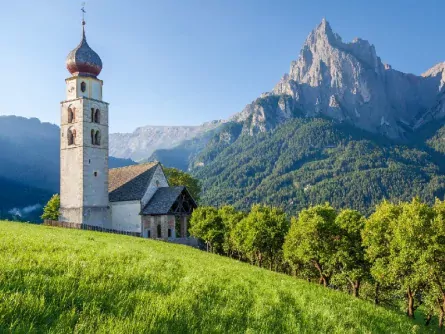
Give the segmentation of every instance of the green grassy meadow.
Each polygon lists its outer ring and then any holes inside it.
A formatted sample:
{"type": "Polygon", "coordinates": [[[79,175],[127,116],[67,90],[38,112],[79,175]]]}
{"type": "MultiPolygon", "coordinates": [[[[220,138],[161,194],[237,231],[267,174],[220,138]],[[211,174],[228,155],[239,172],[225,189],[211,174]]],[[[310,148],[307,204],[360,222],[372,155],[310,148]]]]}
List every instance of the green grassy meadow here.
{"type": "Polygon", "coordinates": [[[183,246],[132,237],[11,222],[0,222],[0,332],[27,333],[68,333],[274,333],[424,333],[428,330],[419,323],[412,322],[404,315],[320,286],[221,257],[183,246]]]}

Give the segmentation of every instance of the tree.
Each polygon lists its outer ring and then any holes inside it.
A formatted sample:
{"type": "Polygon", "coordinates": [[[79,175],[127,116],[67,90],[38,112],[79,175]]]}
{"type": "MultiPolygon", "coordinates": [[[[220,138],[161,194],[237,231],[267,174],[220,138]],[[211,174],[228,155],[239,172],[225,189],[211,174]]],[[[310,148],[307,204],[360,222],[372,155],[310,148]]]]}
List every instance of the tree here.
{"type": "Polygon", "coordinates": [[[190,194],[195,200],[197,202],[199,201],[201,190],[200,182],[189,174],[178,169],[174,168],[162,167],[170,186],[186,186],[186,187],[190,194]]]}
{"type": "Polygon", "coordinates": [[[44,207],[42,216],[41,217],[42,219],[53,220],[58,220],[59,216],[60,202],[60,198],[59,194],[54,194],[44,207]]]}
{"type": "Polygon", "coordinates": [[[339,272],[338,277],[342,279],[346,279],[350,285],[352,293],[355,297],[359,297],[359,291],[362,280],[368,276],[369,270],[369,263],[366,261],[364,248],[362,244],[362,240],[361,233],[365,223],[365,219],[358,211],[347,209],[341,211],[335,219],[335,223],[339,230],[339,239],[334,256],[339,272]]]}
{"type": "Polygon", "coordinates": [[[199,207],[193,211],[190,221],[190,226],[189,231],[192,236],[202,239],[206,243],[207,247],[207,251],[216,252],[221,252],[224,240],[224,230],[225,228],[221,218],[218,213],[218,210],[212,207],[199,207]]]}
{"type": "Polygon", "coordinates": [[[281,209],[259,205],[254,205],[251,211],[235,228],[232,234],[234,237],[234,243],[240,251],[244,252],[247,257],[251,259],[252,262],[256,262],[261,268],[266,260],[269,264],[269,268],[272,269],[273,265],[277,265],[277,261],[283,245],[285,236],[289,228],[289,223],[285,214],[281,209]]]}
{"type": "Polygon", "coordinates": [[[328,204],[323,205],[318,205],[301,211],[297,219],[293,218],[291,224],[290,230],[286,238],[283,249],[285,259],[292,265],[309,264],[315,268],[319,274],[319,282],[325,286],[328,286],[335,269],[335,261],[332,256],[335,252],[337,240],[339,236],[339,230],[335,222],[337,214],[335,209],[328,204]]]}
{"type": "Polygon", "coordinates": [[[224,228],[224,235],[223,250],[229,257],[233,257],[234,252],[236,247],[232,238],[232,232],[239,223],[245,218],[246,214],[242,212],[238,211],[232,206],[222,206],[218,211],[219,216],[221,217],[224,228]]]}
{"type": "Polygon", "coordinates": [[[428,282],[425,300],[426,304],[434,311],[436,312],[439,320],[439,328],[444,328],[445,308],[445,224],[445,202],[437,200],[436,201],[433,207],[435,217],[431,224],[430,239],[421,259],[423,266],[425,275],[428,276],[428,282]]]}
{"type": "Polygon", "coordinates": [[[365,257],[371,264],[371,273],[376,283],[375,288],[375,303],[378,304],[380,302],[379,297],[379,292],[382,286],[387,287],[391,284],[387,281],[387,269],[389,265],[390,257],[390,243],[392,239],[391,222],[396,221],[401,213],[401,209],[399,206],[384,200],[383,202],[376,206],[375,212],[366,221],[362,234],[363,244],[365,247],[365,257]]]}
{"type": "Polygon", "coordinates": [[[409,203],[403,203],[396,205],[385,202],[378,206],[375,213],[371,216],[366,225],[363,234],[364,244],[367,248],[367,254],[372,262],[371,272],[375,279],[382,284],[396,287],[406,295],[406,311],[408,316],[413,318],[415,310],[421,302],[420,297],[428,282],[428,275],[426,275],[424,257],[432,238],[432,223],[434,219],[434,212],[431,207],[416,198],[409,203]]]}

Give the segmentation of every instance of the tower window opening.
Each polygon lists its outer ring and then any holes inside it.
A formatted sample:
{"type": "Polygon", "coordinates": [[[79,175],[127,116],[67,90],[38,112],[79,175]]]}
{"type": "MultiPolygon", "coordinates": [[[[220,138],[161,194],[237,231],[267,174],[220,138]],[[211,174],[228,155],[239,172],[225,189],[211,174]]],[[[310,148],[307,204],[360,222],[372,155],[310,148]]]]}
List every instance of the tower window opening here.
{"type": "Polygon", "coordinates": [[[96,178],[98,174],[97,175],[97,171],[96,172],[95,170],[94,175],[96,178]]]}
{"type": "Polygon", "coordinates": [[[95,113],[94,114],[94,122],[96,123],[100,123],[100,113],[99,109],[96,109],[95,113]]]}
{"type": "Polygon", "coordinates": [[[86,83],[85,82],[81,82],[81,91],[84,92],[86,91],[86,83]]]}
{"type": "Polygon", "coordinates": [[[93,130],[91,130],[91,144],[94,145],[95,145],[95,140],[94,142],[95,137],[94,139],[95,135],[95,131],[93,130]]]}
{"type": "Polygon", "coordinates": [[[99,130],[98,129],[95,133],[94,138],[94,144],[96,145],[100,145],[100,139],[101,141],[100,134],[99,130]]]}
{"type": "Polygon", "coordinates": [[[68,109],[68,123],[73,123],[75,120],[75,115],[74,111],[70,106],[68,109]]]}
{"type": "Polygon", "coordinates": [[[68,141],[68,145],[73,145],[75,140],[75,130],[69,129],[68,130],[67,137],[68,141]]]}

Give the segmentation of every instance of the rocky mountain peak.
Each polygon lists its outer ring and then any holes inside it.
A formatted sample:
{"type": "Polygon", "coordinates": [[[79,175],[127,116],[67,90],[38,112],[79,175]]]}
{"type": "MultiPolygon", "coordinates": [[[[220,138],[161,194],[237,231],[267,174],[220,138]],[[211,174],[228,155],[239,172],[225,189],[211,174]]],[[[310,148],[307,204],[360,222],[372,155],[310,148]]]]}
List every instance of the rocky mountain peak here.
{"type": "MultiPolygon", "coordinates": [[[[358,37],[347,43],[343,42],[341,37],[335,33],[327,20],[323,19],[317,27],[311,31],[304,43],[297,60],[291,62],[289,74],[285,74],[270,94],[275,95],[286,95],[292,97],[294,109],[303,111],[308,117],[323,114],[338,120],[348,122],[367,131],[381,133],[392,138],[403,138],[407,127],[414,128],[424,113],[434,105],[445,82],[445,63],[438,64],[421,76],[407,74],[394,70],[388,65],[384,65],[377,53],[375,46],[368,41],[358,37]]],[[[243,119],[247,119],[249,114],[258,109],[252,106],[242,111],[243,119]]],[[[258,124],[259,129],[271,127],[266,126],[258,124]]],[[[269,121],[273,111],[267,113],[269,121]]],[[[261,120],[254,115],[253,119],[261,120]]],[[[436,111],[435,115],[442,114],[436,111]]]]}

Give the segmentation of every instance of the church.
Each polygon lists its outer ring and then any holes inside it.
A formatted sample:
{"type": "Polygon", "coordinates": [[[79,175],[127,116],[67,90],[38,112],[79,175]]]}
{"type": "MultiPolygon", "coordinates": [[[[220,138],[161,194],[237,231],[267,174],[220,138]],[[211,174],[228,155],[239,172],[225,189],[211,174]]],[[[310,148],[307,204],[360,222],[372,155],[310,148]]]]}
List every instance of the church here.
{"type": "Polygon", "coordinates": [[[118,231],[135,232],[146,238],[173,240],[180,238],[187,238],[188,219],[197,205],[186,187],[170,187],[160,163],[154,162],[113,169],[108,168],[109,152],[109,104],[103,100],[103,81],[98,78],[102,68],[102,61],[98,54],[91,49],[87,42],[85,32],[85,20],[82,20],[82,38],[80,44],[67,55],[66,66],[71,75],[66,81],[66,100],[61,102],[60,162],[60,208],[59,221],[99,227],[118,231]]]}

